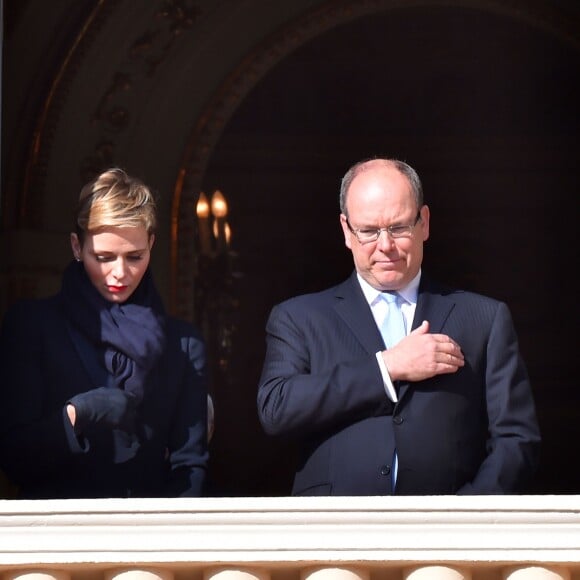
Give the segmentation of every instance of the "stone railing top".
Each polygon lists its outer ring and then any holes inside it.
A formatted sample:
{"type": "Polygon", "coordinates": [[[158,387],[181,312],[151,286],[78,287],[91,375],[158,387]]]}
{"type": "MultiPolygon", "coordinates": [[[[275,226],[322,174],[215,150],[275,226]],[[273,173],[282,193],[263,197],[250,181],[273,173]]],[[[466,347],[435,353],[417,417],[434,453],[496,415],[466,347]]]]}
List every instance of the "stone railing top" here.
{"type": "Polygon", "coordinates": [[[93,564],[227,562],[294,562],[309,561],[344,562],[379,561],[404,562],[545,562],[561,563],[580,562],[580,496],[460,496],[380,497],[178,498],[74,500],[0,500],[0,566],[88,563],[93,564]]]}

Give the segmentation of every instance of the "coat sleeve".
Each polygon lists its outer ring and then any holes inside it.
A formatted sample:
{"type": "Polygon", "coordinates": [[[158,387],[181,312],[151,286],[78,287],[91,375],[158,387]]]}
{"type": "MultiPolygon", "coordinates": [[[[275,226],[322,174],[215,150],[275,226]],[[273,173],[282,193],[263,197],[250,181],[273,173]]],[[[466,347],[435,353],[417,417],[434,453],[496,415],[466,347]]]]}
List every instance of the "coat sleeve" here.
{"type": "Polygon", "coordinates": [[[535,409],[534,399],[526,368],[521,358],[516,334],[510,313],[506,305],[500,302],[492,325],[487,348],[487,357],[485,375],[489,433],[487,443],[487,455],[472,482],[459,490],[458,494],[496,494],[518,492],[527,484],[537,469],[539,457],[540,435],[535,409]]]}
{"type": "Polygon", "coordinates": [[[393,406],[386,394],[375,354],[366,352],[356,341],[338,320],[333,320],[331,316],[317,316],[314,308],[307,311],[281,304],[273,308],[266,326],[266,355],[258,390],[257,400],[259,417],[264,430],[270,435],[298,436],[302,437],[354,423],[368,417],[391,414],[393,406]]]}
{"type": "Polygon", "coordinates": [[[1,329],[0,342],[0,468],[12,482],[18,485],[44,477],[63,468],[75,454],[82,453],[82,448],[65,413],[63,404],[55,405],[53,400],[47,400],[48,387],[43,364],[44,355],[42,329],[47,313],[43,310],[40,301],[19,302],[6,312],[1,329]]]}
{"type": "Polygon", "coordinates": [[[175,407],[169,444],[169,455],[170,471],[165,495],[169,497],[178,496],[197,497],[203,495],[209,456],[208,447],[207,423],[208,411],[206,360],[205,346],[200,336],[192,331],[180,337],[180,351],[186,354],[186,364],[181,379],[180,392],[175,407]]]}

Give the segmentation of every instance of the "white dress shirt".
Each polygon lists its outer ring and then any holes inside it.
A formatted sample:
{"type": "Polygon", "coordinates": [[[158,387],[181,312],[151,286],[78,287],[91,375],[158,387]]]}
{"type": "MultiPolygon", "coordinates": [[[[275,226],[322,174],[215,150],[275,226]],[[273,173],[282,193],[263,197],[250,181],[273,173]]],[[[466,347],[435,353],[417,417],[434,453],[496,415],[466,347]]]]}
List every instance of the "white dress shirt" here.
{"type": "MultiPolygon", "coordinates": [[[[413,280],[405,287],[399,290],[398,293],[403,300],[401,302],[401,311],[404,319],[406,332],[408,334],[412,326],[414,316],[417,302],[418,290],[421,274],[420,270],[413,280]]],[[[357,273],[358,280],[364,295],[369,305],[378,328],[380,329],[386,314],[387,303],[381,298],[381,291],[374,288],[357,273]]],[[[383,380],[386,393],[390,400],[394,402],[398,401],[397,394],[387,368],[382,357],[382,351],[376,352],[376,357],[383,380]]]]}

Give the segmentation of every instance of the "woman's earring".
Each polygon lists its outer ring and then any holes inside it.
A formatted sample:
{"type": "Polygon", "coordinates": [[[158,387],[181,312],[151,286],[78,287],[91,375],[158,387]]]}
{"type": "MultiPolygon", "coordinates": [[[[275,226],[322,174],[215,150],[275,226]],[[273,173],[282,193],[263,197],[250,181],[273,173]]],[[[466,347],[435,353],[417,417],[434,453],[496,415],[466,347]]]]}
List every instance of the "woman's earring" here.
{"type": "Polygon", "coordinates": [[[80,257],[76,256],[75,255],[75,259],[78,263],[79,262],[81,261],[80,257]]]}

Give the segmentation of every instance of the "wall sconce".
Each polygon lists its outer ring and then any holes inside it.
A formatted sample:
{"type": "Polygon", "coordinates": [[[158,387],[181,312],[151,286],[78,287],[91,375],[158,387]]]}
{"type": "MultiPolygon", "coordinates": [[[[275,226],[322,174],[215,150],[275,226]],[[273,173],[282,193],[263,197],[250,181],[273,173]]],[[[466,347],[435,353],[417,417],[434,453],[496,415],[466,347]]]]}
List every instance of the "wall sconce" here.
{"type": "Polygon", "coordinates": [[[231,229],[226,219],[228,212],[228,205],[224,195],[220,190],[216,190],[211,197],[211,203],[208,199],[205,193],[201,192],[196,206],[196,211],[199,228],[199,240],[201,253],[207,256],[227,251],[231,241],[231,229]]]}
{"type": "Polygon", "coordinates": [[[195,292],[194,297],[196,320],[200,326],[206,339],[215,381],[221,382],[225,379],[219,377],[228,369],[235,315],[236,301],[234,296],[232,264],[236,254],[230,250],[232,231],[227,219],[229,209],[227,201],[221,190],[215,190],[209,199],[205,193],[201,192],[196,205],[197,229],[197,248],[195,292]]]}

